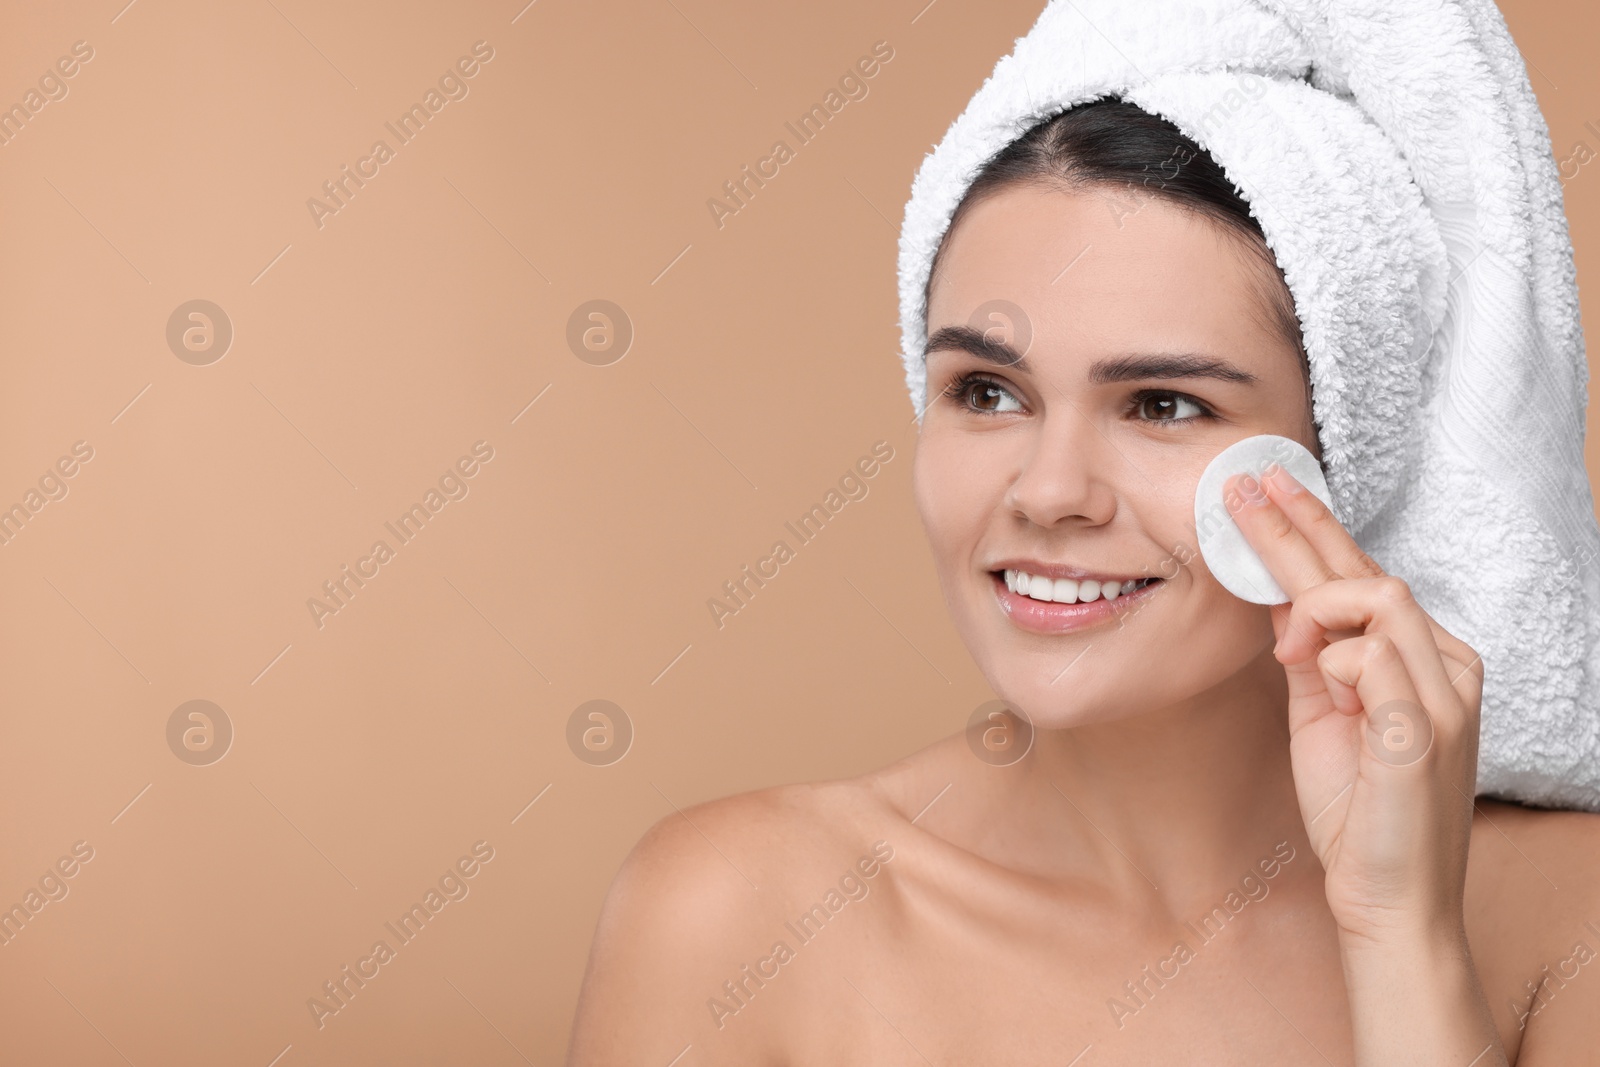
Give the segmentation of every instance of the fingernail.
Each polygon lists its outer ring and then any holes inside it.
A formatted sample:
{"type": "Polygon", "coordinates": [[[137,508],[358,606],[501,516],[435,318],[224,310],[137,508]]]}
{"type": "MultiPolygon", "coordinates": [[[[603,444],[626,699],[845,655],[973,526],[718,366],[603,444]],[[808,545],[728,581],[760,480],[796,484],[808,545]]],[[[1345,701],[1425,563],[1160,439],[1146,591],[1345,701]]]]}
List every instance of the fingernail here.
{"type": "Polygon", "coordinates": [[[1304,486],[1295,479],[1280,465],[1275,462],[1265,469],[1264,474],[1274,482],[1283,493],[1290,494],[1296,494],[1304,491],[1304,486]]]}

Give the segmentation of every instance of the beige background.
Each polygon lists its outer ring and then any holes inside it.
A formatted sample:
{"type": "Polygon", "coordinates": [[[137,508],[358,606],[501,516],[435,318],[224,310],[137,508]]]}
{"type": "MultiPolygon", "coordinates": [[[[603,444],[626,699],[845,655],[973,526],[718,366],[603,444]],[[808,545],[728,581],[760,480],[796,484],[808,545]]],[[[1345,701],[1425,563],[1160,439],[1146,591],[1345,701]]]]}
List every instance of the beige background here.
{"type": "MultiPolygon", "coordinates": [[[[296,0],[8,5],[0,41],[0,105],[19,101],[78,40],[94,55],[0,152],[0,319],[5,325],[0,508],[19,502],[79,440],[94,454],[1,551],[0,907],[17,903],[80,840],[94,853],[0,953],[0,1046],[7,1064],[551,1064],[561,1057],[594,920],[611,873],[643,829],[678,806],[775,783],[857,774],[956,730],[989,694],[949,625],[908,490],[914,434],[898,361],[894,263],[898,221],[915,166],[1040,8],[1040,1],[755,5],[696,0],[323,5],[296,0]],[[320,1030],[306,1002],[371,944],[480,840],[494,858],[320,1030]],[[494,57],[320,229],[305,204],[395,120],[481,39],[494,57]],[[879,440],[894,454],[842,513],[718,630],[706,602],[757,560],[879,440]],[[706,202],[757,160],[879,40],[894,56],[813,141],[718,229],[706,202]],[[568,717],[589,699],[615,701],[637,733],[620,763],[586,766],[566,744],[568,717]],[[204,367],[177,359],[165,336],[173,310],[195,298],[219,304],[235,332],[225,356],[204,367]],[[568,317],[595,298],[624,308],[636,335],[620,362],[590,366],[567,347],[568,317]],[[202,767],[179,760],[165,732],[176,707],[197,698],[219,705],[235,733],[223,759],[202,767]],[[494,454],[408,545],[384,530],[479,440],[494,454]],[[319,629],[306,602],[383,538],[397,553],[319,629]]],[[[1600,152],[1600,14],[1577,1],[1517,0],[1504,6],[1564,159],[1581,142],[1600,152]]],[[[1582,280],[1600,270],[1600,161],[1565,183],[1582,280]]]]}

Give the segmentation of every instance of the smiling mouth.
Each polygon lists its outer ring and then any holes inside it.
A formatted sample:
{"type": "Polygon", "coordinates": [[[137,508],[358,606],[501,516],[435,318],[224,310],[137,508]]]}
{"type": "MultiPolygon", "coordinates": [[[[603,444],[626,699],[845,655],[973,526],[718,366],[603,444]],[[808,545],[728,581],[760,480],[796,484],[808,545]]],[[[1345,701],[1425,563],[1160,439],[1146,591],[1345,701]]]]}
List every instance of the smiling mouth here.
{"type": "Polygon", "coordinates": [[[1042,635],[1060,635],[1103,625],[1113,620],[1122,620],[1166,583],[1159,576],[1115,582],[1116,590],[1110,598],[1105,597],[1105,584],[1092,579],[1079,581],[1074,592],[1070,579],[1052,580],[1039,578],[1039,592],[1043,595],[1047,581],[1051,600],[1033,596],[1035,577],[1026,574],[1028,592],[1022,592],[1024,573],[1003,570],[989,572],[999,609],[1011,624],[1024,631],[1042,635]],[[1072,599],[1055,600],[1057,581],[1068,583],[1062,590],[1063,595],[1072,594],[1072,599]]]}
{"type": "Polygon", "coordinates": [[[1123,595],[1137,592],[1161,581],[1159,577],[1151,576],[1136,580],[1110,581],[1059,579],[1030,575],[1025,572],[1008,569],[989,573],[1005,583],[1009,592],[1043,603],[1086,604],[1101,600],[1114,601],[1123,595]]]}

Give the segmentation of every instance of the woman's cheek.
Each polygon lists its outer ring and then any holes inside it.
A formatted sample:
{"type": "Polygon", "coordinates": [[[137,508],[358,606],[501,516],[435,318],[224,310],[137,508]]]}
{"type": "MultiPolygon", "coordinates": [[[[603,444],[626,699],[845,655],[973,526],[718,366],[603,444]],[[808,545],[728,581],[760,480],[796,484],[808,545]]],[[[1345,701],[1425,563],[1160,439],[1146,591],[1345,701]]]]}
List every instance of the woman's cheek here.
{"type": "Polygon", "coordinates": [[[1204,658],[1212,659],[1228,673],[1232,670],[1241,669],[1276,640],[1268,607],[1245,601],[1232,594],[1217,581],[1206,567],[1202,556],[1196,551],[1185,571],[1188,578],[1189,624],[1195,643],[1205,645],[1204,658]]]}
{"type": "Polygon", "coordinates": [[[918,440],[912,473],[914,501],[941,571],[946,565],[959,563],[956,557],[965,543],[975,543],[985,526],[990,486],[980,451],[972,447],[962,450],[956,441],[929,436],[918,440]]]}
{"type": "Polygon", "coordinates": [[[943,557],[945,530],[949,521],[940,492],[938,473],[927,442],[919,441],[913,462],[912,477],[913,500],[919,517],[923,525],[936,561],[940,561],[943,557]]]}

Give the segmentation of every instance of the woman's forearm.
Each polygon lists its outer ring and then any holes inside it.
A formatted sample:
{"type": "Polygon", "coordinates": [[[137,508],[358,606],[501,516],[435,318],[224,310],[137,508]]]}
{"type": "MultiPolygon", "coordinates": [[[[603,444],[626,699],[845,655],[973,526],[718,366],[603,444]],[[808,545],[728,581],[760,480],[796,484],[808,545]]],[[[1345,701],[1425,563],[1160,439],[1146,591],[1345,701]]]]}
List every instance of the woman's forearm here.
{"type": "Polygon", "coordinates": [[[1385,943],[1341,937],[1341,951],[1352,1021],[1356,1063],[1361,1067],[1435,1067],[1508,1067],[1508,1063],[1463,932],[1398,938],[1385,943]]]}

